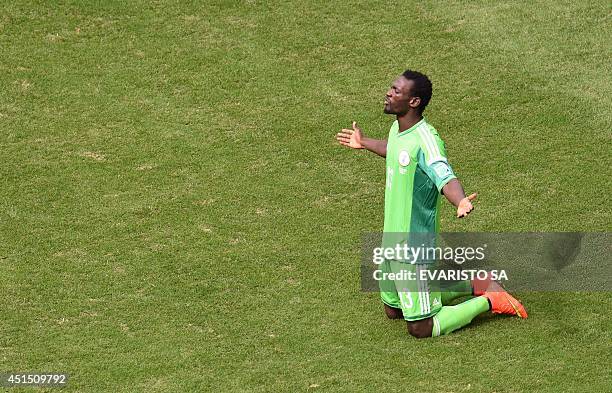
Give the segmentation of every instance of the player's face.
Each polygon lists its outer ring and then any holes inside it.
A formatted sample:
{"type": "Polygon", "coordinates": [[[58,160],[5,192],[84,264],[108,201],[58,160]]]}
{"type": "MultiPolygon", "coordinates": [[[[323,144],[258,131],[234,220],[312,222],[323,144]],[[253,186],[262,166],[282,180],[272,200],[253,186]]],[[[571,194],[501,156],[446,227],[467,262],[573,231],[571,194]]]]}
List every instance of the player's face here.
{"type": "Polygon", "coordinates": [[[407,113],[410,107],[409,102],[411,98],[410,94],[413,82],[401,76],[395,80],[385,95],[384,108],[384,113],[398,115],[403,115],[407,113]]]}

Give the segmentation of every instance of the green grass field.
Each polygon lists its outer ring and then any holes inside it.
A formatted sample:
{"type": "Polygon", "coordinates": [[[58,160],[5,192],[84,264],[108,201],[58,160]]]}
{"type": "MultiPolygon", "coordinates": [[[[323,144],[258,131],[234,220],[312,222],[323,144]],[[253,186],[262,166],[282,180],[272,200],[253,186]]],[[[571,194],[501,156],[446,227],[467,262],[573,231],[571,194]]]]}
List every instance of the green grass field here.
{"type": "Polygon", "coordinates": [[[482,316],[465,329],[439,339],[417,340],[407,335],[404,322],[385,320],[378,295],[359,290],[359,262],[362,233],[383,230],[384,164],[380,157],[339,147],[333,135],[356,119],[370,137],[385,137],[393,118],[382,114],[382,98],[391,81],[407,67],[423,71],[434,81],[434,97],[425,114],[446,142],[450,158],[467,191],[480,193],[473,216],[456,221],[451,205],[444,204],[442,226],[444,231],[610,231],[612,110],[611,7],[609,1],[485,1],[413,2],[296,1],[124,2],[114,1],[2,1],[0,20],[0,371],[59,371],[71,374],[66,391],[157,392],[199,391],[258,392],[611,392],[612,304],[608,293],[520,293],[531,315],[527,320],[482,316]]]}

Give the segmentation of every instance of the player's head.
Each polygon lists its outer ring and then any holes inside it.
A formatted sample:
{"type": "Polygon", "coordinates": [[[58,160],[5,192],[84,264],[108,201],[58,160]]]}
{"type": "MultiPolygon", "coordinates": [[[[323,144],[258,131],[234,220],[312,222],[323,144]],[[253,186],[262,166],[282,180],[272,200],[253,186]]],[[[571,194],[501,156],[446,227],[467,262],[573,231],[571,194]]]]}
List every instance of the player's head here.
{"type": "Polygon", "coordinates": [[[406,70],[402,75],[395,80],[390,88],[387,92],[385,98],[384,112],[388,114],[394,114],[400,116],[406,115],[409,111],[416,111],[419,115],[423,113],[431,98],[432,94],[432,84],[427,76],[419,72],[410,70],[406,70]]]}

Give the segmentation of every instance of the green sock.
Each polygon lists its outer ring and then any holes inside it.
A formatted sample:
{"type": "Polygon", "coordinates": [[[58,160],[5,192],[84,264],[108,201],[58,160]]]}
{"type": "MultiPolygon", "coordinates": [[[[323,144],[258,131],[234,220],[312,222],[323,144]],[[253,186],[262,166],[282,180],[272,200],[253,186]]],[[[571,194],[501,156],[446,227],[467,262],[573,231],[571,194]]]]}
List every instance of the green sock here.
{"type": "Polygon", "coordinates": [[[470,323],[474,317],[489,310],[489,305],[488,301],[485,297],[479,296],[454,306],[444,306],[433,318],[433,322],[432,337],[434,337],[449,333],[462,327],[470,323]]]}
{"type": "Polygon", "coordinates": [[[467,296],[472,296],[472,290],[471,283],[468,279],[464,281],[460,281],[449,286],[444,287],[441,291],[441,299],[442,305],[448,305],[452,301],[457,298],[467,296]]]}

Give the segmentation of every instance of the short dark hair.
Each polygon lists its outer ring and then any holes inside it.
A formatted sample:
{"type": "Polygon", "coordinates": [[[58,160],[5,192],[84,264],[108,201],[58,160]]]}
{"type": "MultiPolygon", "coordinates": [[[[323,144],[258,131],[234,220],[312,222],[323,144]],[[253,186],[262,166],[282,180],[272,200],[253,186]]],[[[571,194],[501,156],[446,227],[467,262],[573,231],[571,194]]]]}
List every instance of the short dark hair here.
{"type": "Polygon", "coordinates": [[[411,70],[406,70],[402,75],[405,79],[413,81],[412,96],[421,98],[421,102],[419,108],[419,113],[423,113],[430,100],[432,96],[432,84],[429,78],[425,75],[419,72],[411,70]]]}

